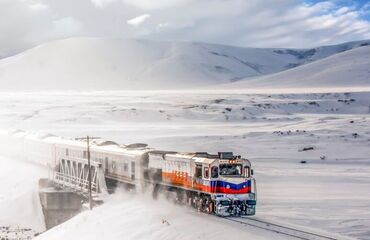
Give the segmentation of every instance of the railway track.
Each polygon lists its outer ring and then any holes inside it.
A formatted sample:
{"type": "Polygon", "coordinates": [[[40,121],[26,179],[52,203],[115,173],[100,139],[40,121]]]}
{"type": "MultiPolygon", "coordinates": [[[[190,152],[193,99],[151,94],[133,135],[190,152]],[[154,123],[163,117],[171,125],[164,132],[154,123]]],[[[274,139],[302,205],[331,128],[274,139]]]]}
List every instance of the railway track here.
{"type": "Polygon", "coordinates": [[[246,226],[249,226],[280,234],[293,238],[305,240],[342,240],[339,238],[332,237],[330,236],[326,236],[322,234],[306,231],[308,230],[301,230],[291,227],[285,226],[278,224],[253,218],[243,217],[233,218],[235,217],[227,217],[226,219],[230,221],[236,222],[246,226]]]}

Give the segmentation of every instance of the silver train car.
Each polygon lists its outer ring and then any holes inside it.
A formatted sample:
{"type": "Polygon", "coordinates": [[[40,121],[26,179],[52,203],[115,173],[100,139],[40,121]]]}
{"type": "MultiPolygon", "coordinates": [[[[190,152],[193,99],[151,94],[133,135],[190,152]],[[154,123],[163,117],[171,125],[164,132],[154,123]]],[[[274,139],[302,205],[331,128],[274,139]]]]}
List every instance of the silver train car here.
{"type": "MultiPolygon", "coordinates": [[[[112,141],[95,140],[90,143],[90,157],[92,161],[100,163],[106,181],[111,187],[120,184],[137,188],[150,189],[155,198],[159,191],[164,190],[175,194],[177,201],[189,204],[200,211],[222,216],[255,215],[256,207],[256,182],[253,176],[253,170],[249,160],[235,155],[230,152],[220,152],[216,154],[210,154],[205,152],[185,153],[157,150],[140,143],[121,145],[112,141]]],[[[34,134],[21,131],[14,131],[6,134],[0,132],[0,151],[13,157],[35,163],[57,171],[61,160],[70,159],[87,159],[87,149],[85,141],[58,137],[48,134],[34,134]]]]}

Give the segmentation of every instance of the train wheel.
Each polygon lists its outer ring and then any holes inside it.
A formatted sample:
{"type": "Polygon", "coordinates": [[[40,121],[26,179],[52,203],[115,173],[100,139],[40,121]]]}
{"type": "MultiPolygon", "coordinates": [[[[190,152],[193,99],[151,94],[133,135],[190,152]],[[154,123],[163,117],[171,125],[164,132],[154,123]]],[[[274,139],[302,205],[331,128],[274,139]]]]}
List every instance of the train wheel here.
{"type": "Polygon", "coordinates": [[[176,192],[176,199],[177,203],[182,204],[184,204],[186,197],[185,192],[180,190],[176,192]]]}
{"type": "Polygon", "coordinates": [[[190,207],[191,206],[193,205],[193,200],[192,196],[190,192],[188,192],[186,193],[187,203],[190,207]]]}
{"type": "Polygon", "coordinates": [[[158,197],[160,186],[158,184],[154,184],[152,194],[153,199],[157,199],[158,197]]]}
{"type": "Polygon", "coordinates": [[[209,206],[209,212],[211,215],[214,211],[214,202],[212,201],[210,201],[209,206]]]}

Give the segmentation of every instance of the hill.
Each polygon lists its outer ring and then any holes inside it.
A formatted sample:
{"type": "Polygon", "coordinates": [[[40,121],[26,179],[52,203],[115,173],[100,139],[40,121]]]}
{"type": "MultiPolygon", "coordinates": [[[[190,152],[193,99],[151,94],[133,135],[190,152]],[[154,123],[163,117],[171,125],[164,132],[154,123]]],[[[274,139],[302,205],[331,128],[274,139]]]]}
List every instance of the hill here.
{"type": "Polygon", "coordinates": [[[338,45],[308,49],[276,49],[244,48],[202,43],[180,42],[161,42],[144,40],[126,39],[71,38],[47,43],[34,48],[12,57],[0,60],[0,89],[7,91],[78,90],[122,90],[141,89],[171,89],[194,88],[232,82],[245,78],[255,77],[278,72],[324,58],[331,55],[364,45],[369,45],[370,41],[355,42],[338,45]]]}
{"type": "Polygon", "coordinates": [[[282,88],[325,88],[336,87],[340,88],[357,87],[370,87],[370,46],[365,46],[341,53],[301,66],[274,74],[251,79],[246,79],[233,84],[228,84],[228,87],[235,88],[269,88],[273,89],[282,88]]]}

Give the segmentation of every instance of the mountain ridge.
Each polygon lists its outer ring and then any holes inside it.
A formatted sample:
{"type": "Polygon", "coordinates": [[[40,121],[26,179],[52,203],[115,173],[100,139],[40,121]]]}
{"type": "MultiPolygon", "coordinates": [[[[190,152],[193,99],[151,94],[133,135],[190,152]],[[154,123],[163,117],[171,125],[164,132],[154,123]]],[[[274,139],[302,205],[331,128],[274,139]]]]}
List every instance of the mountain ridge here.
{"type": "Polygon", "coordinates": [[[43,44],[14,56],[0,60],[0,90],[28,90],[32,91],[47,90],[136,90],[196,88],[238,81],[242,79],[261,76],[276,73],[322,59],[335,54],[365,45],[370,45],[370,40],[345,43],[337,45],[306,49],[262,48],[245,48],[222,45],[193,42],[166,42],[137,39],[73,38],[63,40],[59,40],[43,44]]]}
{"type": "Polygon", "coordinates": [[[370,87],[370,46],[361,46],[363,47],[356,48],[333,55],[301,66],[276,73],[251,79],[245,79],[233,84],[226,84],[221,87],[229,88],[270,88],[274,89],[279,88],[320,88],[337,87],[341,88],[362,87],[366,88],[370,87]]]}

